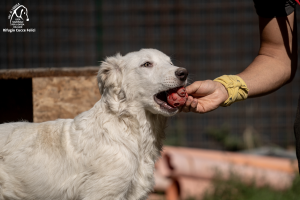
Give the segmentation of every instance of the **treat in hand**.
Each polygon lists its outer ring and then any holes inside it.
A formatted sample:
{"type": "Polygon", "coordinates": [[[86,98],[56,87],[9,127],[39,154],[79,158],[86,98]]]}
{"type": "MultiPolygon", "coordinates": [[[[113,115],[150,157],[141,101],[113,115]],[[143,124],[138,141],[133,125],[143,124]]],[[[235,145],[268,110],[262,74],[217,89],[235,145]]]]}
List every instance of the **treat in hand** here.
{"type": "Polygon", "coordinates": [[[183,106],[185,103],[188,97],[188,93],[187,95],[185,88],[183,87],[179,88],[176,88],[172,90],[169,90],[167,96],[167,100],[170,105],[174,107],[176,107],[183,106]]]}

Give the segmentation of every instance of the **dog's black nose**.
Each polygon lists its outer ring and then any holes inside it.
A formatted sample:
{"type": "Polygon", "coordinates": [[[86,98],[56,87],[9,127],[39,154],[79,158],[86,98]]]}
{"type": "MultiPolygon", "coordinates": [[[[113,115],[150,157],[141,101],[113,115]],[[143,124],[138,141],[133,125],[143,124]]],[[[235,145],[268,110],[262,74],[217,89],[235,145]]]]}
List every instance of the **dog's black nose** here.
{"type": "Polygon", "coordinates": [[[178,68],[175,72],[176,77],[182,81],[185,81],[186,80],[188,75],[188,71],[184,68],[178,68]]]}

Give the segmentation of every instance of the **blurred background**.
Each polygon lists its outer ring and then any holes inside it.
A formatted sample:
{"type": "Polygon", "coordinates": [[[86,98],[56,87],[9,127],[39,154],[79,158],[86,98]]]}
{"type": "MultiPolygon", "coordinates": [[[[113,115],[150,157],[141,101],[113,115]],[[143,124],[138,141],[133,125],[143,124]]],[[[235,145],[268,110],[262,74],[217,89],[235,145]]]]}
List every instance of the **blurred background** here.
{"type": "MultiPolygon", "coordinates": [[[[88,0],[82,1],[76,0],[70,1],[46,0],[34,1],[28,0],[16,1],[0,0],[0,21],[2,28],[10,28],[8,16],[10,10],[17,2],[27,7],[30,21],[25,23],[25,28],[36,28],[36,33],[5,33],[1,31],[0,52],[0,69],[52,68],[96,66],[107,57],[119,52],[124,55],[129,52],[139,50],[143,48],[156,48],[170,56],[175,65],[187,68],[189,72],[189,82],[208,79],[213,79],[224,74],[235,74],[240,72],[248,66],[257,54],[259,45],[258,18],[252,1],[227,0],[223,1],[186,0],[182,1],[170,0],[163,1],[153,0],[140,1],[136,0],[104,1],[88,0]]],[[[299,69],[293,82],[287,85],[270,95],[233,104],[230,108],[220,108],[213,112],[203,115],[188,113],[180,114],[170,120],[166,144],[200,148],[236,150],[251,148],[258,146],[275,146],[293,149],[294,144],[293,125],[300,88],[300,74],[299,69]]],[[[296,23],[300,23],[299,15],[296,23]]]]}
{"type": "MultiPolygon", "coordinates": [[[[89,108],[100,98],[96,83],[95,77],[100,61],[119,52],[123,55],[144,48],[155,48],[170,56],[174,64],[189,69],[189,83],[199,80],[213,79],[224,74],[237,74],[246,68],[258,54],[259,44],[258,17],[255,11],[253,1],[228,0],[218,1],[190,0],[121,0],[117,1],[81,0],[64,1],[54,0],[17,0],[1,0],[0,5],[0,23],[2,29],[11,28],[8,17],[10,9],[17,3],[27,6],[29,21],[25,22],[24,28],[33,28],[36,32],[16,33],[0,32],[0,123],[21,120],[40,122],[60,118],[71,118],[89,108]]],[[[229,200],[240,199],[259,199],[254,196],[262,196],[264,200],[272,199],[298,199],[300,195],[297,189],[300,183],[299,178],[293,179],[297,167],[291,162],[295,160],[295,143],[293,127],[300,90],[300,74],[299,69],[292,83],[267,96],[236,103],[226,108],[220,108],[208,114],[181,113],[170,119],[165,144],[174,147],[166,147],[161,160],[156,165],[156,185],[155,190],[160,199],[188,199],[189,194],[203,194],[214,184],[216,189],[214,195],[204,198],[229,200]],[[217,180],[212,183],[214,177],[210,170],[221,166],[221,172],[228,175],[233,166],[238,175],[247,174],[248,183],[253,176],[264,177],[272,187],[258,190],[248,185],[244,187],[240,180],[233,177],[230,181],[221,182],[217,180]],[[228,154],[223,150],[270,156],[274,157],[254,157],[238,154],[228,154]],[[274,191],[285,189],[286,194],[274,191]]],[[[295,22],[300,26],[300,15],[295,22]]],[[[258,186],[263,185],[258,180],[258,186]]],[[[299,12],[300,6],[296,7],[299,12]]]]}

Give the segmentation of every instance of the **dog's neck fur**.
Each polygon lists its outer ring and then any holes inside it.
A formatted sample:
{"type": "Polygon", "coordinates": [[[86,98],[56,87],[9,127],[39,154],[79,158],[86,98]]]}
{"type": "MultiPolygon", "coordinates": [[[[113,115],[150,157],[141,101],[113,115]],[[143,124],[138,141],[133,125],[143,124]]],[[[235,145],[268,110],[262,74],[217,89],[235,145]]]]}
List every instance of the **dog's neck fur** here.
{"type": "MultiPolygon", "coordinates": [[[[107,142],[111,138],[119,137],[120,139],[126,137],[126,141],[130,137],[138,143],[138,151],[134,152],[144,152],[139,155],[146,155],[148,156],[143,158],[149,162],[154,163],[159,156],[162,148],[162,140],[164,139],[165,135],[164,131],[166,126],[166,117],[161,115],[153,114],[137,104],[137,102],[117,101],[115,99],[102,96],[101,100],[96,103],[93,108],[77,116],[74,120],[74,128],[77,130],[81,130],[80,136],[76,140],[80,142],[81,139],[88,138],[96,138],[95,141],[100,143],[104,136],[107,142]],[[119,124],[123,125],[112,130],[108,130],[104,133],[99,131],[105,129],[105,123],[119,124]],[[89,128],[89,124],[97,125],[89,128]]],[[[82,151],[84,152],[84,147],[82,147],[82,151]]]]}
{"type": "MultiPolygon", "coordinates": [[[[103,163],[101,156],[104,154],[110,154],[112,159],[116,155],[125,159],[132,164],[129,171],[127,170],[126,177],[132,176],[128,181],[127,199],[136,199],[137,196],[146,198],[148,194],[154,186],[154,180],[153,176],[154,170],[154,165],[160,154],[162,147],[162,141],[164,137],[164,131],[166,124],[166,116],[152,114],[132,100],[131,104],[128,100],[117,103],[112,99],[107,99],[104,95],[90,110],[75,117],[72,127],[75,130],[73,136],[71,134],[71,147],[78,156],[77,162],[81,162],[84,169],[87,165],[93,172],[94,166],[96,170],[107,167],[107,163],[103,163]]],[[[114,166],[118,165],[115,162],[114,166]]]]}

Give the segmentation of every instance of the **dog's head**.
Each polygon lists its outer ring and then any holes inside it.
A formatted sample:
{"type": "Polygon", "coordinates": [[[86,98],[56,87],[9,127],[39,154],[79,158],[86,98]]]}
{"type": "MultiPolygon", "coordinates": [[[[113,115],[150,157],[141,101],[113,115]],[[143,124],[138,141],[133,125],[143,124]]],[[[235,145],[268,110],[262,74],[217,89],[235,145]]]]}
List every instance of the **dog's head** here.
{"type": "Polygon", "coordinates": [[[143,108],[155,114],[160,114],[166,116],[172,116],[178,112],[178,108],[173,107],[167,103],[167,91],[178,87],[185,86],[187,82],[187,77],[188,73],[186,69],[177,67],[173,65],[169,57],[160,51],[153,49],[143,49],[137,52],[128,53],[127,55],[123,56],[119,54],[113,57],[108,57],[101,65],[98,74],[98,85],[103,98],[105,98],[107,103],[113,104],[114,110],[118,110],[117,106],[117,102],[126,104],[126,102],[131,102],[131,106],[133,105],[138,108],[143,108]]]}

